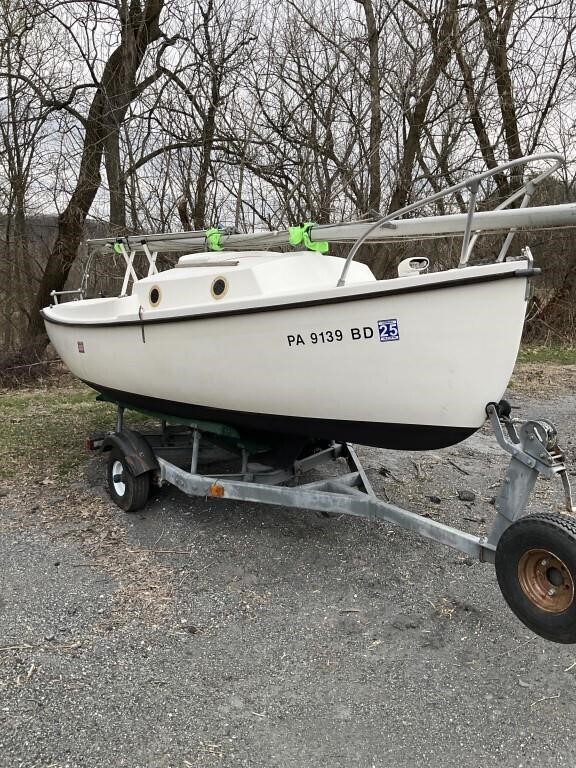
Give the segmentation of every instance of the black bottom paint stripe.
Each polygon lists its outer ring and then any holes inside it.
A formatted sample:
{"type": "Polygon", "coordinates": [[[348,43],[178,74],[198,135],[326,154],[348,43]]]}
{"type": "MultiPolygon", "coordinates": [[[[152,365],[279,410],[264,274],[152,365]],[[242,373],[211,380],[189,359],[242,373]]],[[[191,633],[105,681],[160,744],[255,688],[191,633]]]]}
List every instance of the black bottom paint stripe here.
{"type": "Polygon", "coordinates": [[[333,440],[389,449],[402,450],[435,450],[459,443],[477,431],[477,427],[447,427],[393,423],[308,418],[228,410],[171,401],[113,389],[86,381],[86,384],[110,399],[127,405],[177,418],[194,419],[223,423],[242,431],[245,439],[253,439],[265,433],[296,435],[314,439],[333,440]]]}

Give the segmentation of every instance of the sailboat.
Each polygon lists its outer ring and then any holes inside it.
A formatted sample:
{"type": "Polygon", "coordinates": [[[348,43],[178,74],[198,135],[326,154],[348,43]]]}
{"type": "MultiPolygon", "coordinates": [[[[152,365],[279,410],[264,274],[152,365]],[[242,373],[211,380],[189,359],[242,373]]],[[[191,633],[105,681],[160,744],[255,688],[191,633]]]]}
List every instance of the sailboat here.
{"type": "Polygon", "coordinates": [[[42,312],[49,338],[70,371],[111,400],[176,418],[218,421],[242,431],[356,443],[393,449],[426,450],[457,444],[479,429],[486,419],[486,405],[501,400],[512,373],[521,339],[531,280],[538,272],[528,247],[512,258],[509,247],[515,231],[576,224],[576,204],[528,207],[535,186],[560,166],[563,157],[552,152],[508,163],[385,216],[352,222],[318,226],[310,224],[284,231],[238,234],[215,230],[89,240],[92,251],[117,252],[127,267],[120,296],[58,300],[42,312]],[[547,165],[496,209],[477,211],[476,198],[481,183],[494,173],[537,161],[547,165]],[[417,240],[422,255],[401,261],[396,277],[380,280],[355,257],[362,243],[400,243],[417,240]],[[426,247],[430,237],[462,237],[459,266],[431,272],[426,247]],[[467,188],[470,200],[468,212],[415,217],[417,209],[428,209],[442,197],[467,188]],[[471,264],[474,245],[482,233],[501,233],[504,242],[494,262],[486,264],[471,264]],[[158,272],[158,253],[182,253],[174,267],[158,272]],[[346,259],[324,252],[335,243],[353,244],[346,259]],[[136,254],[144,254],[148,273],[139,277],[134,267],[136,254]]]}

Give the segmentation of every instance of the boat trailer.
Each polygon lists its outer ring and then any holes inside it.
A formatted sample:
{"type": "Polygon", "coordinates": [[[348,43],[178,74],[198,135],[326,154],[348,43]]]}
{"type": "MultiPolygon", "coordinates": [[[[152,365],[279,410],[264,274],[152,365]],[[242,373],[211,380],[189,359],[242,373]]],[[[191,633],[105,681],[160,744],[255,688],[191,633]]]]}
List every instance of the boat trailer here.
{"type": "Polygon", "coordinates": [[[509,465],[495,502],[496,515],[487,536],[476,536],[392,504],[377,497],[353,447],[348,443],[330,442],[306,444],[291,436],[242,435],[233,427],[217,423],[179,419],[173,424],[168,416],[142,411],[117,401],[116,431],[91,435],[87,446],[107,454],[107,483],[111,497],[125,512],[134,512],[146,505],[152,483],[160,487],[169,482],[187,495],[245,501],[311,510],[327,515],[348,515],[389,522],[494,565],[501,592],[515,615],[534,632],[553,642],[576,643],[576,517],[564,456],[558,446],[556,429],[548,420],[522,421],[511,418],[511,407],[506,401],[487,404],[486,412],[499,445],[510,455],[509,465]],[[565,512],[525,514],[529,498],[539,474],[546,478],[560,476],[565,495],[565,512]],[[135,431],[124,427],[124,411],[137,410],[161,422],[161,429],[153,432],[135,431]],[[337,471],[327,478],[307,480],[306,473],[330,463],[337,471]],[[348,471],[336,473],[344,464],[335,460],[343,458],[348,471]]]}

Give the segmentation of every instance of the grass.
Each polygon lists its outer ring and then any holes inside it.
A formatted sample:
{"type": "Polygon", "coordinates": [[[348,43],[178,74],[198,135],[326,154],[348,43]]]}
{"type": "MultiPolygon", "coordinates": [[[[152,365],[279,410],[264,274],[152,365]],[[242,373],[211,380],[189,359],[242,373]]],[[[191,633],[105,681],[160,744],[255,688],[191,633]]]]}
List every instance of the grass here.
{"type": "Polygon", "coordinates": [[[113,428],[115,411],[113,405],[96,402],[95,392],[82,384],[77,383],[64,387],[5,391],[0,396],[0,418],[2,425],[0,436],[0,479],[12,478],[17,479],[19,475],[36,476],[48,479],[53,476],[62,477],[70,475],[79,467],[86,458],[85,439],[91,431],[113,428]]]}
{"type": "Polygon", "coordinates": [[[576,364],[576,347],[529,346],[523,346],[518,356],[518,362],[523,363],[553,363],[559,365],[572,365],[576,364]]]}
{"type": "MultiPolygon", "coordinates": [[[[90,433],[97,431],[107,431],[115,429],[116,405],[95,400],[97,392],[66,374],[48,381],[42,386],[0,391],[0,480],[25,476],[42,480],[57,478],[71,477],[87,458],[85,443],[90,433]]],[[[150,417],[131,412],[127,416],[127,422],[135,425],[150,422],[150,417]]]]}

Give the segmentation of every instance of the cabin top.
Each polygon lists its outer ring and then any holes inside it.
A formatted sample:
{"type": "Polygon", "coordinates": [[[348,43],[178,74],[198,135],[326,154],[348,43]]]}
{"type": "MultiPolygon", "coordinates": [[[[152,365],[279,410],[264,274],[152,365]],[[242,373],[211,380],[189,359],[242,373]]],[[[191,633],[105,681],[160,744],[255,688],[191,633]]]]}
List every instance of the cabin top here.
{"type": "MultiPolygon", "coordinates": [[[[182,306],[235,302],[239,300],[334,288],[341,274],[343,262],[341,258],[328,256],[308,251],[283,253],[265,251],[243,252],[228,251],[224,254],[208,253],[182,256],[175,268],[145,277],[133,284],[132,294],[144,310],[159,309],[171,309],[182,306]]],[[[349,284],[372,282],[376,279],[368,266],[355,261],[348,279],[349,284]]]]}

